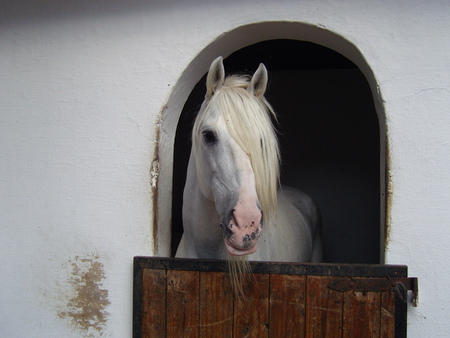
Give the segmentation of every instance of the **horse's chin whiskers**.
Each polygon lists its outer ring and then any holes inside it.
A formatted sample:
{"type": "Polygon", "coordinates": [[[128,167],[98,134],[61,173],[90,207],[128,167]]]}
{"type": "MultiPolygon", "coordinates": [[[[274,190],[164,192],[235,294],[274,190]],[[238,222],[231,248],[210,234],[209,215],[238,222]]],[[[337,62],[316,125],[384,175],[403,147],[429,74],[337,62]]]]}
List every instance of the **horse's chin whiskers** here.
{"type": "Polygon", "coordinates": [[[245,300],[246,298],[244,291],[244,286],[248,283],[252,273],[250,264],[246,255],[242,256],[234,256],[227,253],[227,259],[231,283],[234,294],[239,301],[245,300]]]}

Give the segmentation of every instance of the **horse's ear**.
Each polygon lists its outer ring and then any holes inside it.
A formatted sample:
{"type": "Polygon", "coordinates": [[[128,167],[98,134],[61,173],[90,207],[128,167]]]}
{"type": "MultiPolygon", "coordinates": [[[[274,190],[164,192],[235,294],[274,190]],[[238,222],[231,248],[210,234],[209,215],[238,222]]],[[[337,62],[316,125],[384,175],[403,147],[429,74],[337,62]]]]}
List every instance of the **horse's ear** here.
{"type": "Polygon", "coordinates": [[[266,67],[261,63],[253,76],[247,89],[249,93],[253,94],[257,97],[263,96],[265,92],[267,87],[268,79],[268,75],[266,67]]]}
{"type": "Polygon", "coordinates": [[[220,56],[213,61],[211,65],[207,76],[206,85],[207,89],[206,98],[210,97],[223,85],[225,78],[225,72],[223,62],[223,58],[220,56]]]}

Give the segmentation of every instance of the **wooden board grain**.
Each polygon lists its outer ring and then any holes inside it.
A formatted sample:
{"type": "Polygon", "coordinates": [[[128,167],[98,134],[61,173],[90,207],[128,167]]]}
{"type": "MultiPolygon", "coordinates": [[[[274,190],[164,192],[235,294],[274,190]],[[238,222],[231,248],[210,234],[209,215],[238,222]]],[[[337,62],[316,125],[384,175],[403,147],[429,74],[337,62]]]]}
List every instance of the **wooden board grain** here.
{"type": "Polygon", "coordinates": [[[269,274],[255,274],[253,275],[247,275],[243,288],[243,298],[239,297],[234,297],[234,316],[233,331],[234,337],[268,337],[269,329],[269,274]]]}
{"type": "Polygon", "coordinates": [[[145,269],[142,274],[143,284],[142,329],[142,337],[166,337],[166,271],[157,269],[145,269]]]}
{"type": "Polygon", "coordinates": [[[380,337],[380,328],[381,314],[380,309],[381,301],[380,292],[357,292],[349,291],[344,293],[344,304],[343,327],[342,329],[344,337],[380,337]]]}
{"type": "Polygon", "coordinates": [[[306,276],[286,275],[270,275],[270,294],[269,325],[271,337],[304,337],[305,333],[305,296],[306,276]]]}
{"type": "Polygon", "coordinates": [[[381,328],[380,337],[387,338],[395,338],[395,295],[393,291],[388,291],[381,294],[381,324],[380,322],[381,328]]]}
{"type": "Polygon", "coordinates": [[[223,272],[200,272],[200,318],[199,323],[200,337],[232,337],[233,327],[232,329],[233,317],[233,293],[230,280],[228,274],[223,272]]]}
{"type": "Polygon", "coordinates": [[[199,333],[198,327],[199,317],[199,271],[187,271],[167,270],[167,337],[198,337],[199,333]]]}
{"type": "Polygon", "coordinates": [[[306,300],[306,320],[307,324],[306,337],[341,337],[342,333],[343,294],[327,287],[336,277],[322,276],[308,276],[306,290],[307,295],[306,300]]]}

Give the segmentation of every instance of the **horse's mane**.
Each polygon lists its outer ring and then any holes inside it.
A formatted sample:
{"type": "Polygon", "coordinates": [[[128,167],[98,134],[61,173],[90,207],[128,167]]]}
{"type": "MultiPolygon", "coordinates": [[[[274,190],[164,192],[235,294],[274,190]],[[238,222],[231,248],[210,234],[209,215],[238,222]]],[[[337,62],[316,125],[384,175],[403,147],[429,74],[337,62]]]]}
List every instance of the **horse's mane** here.
{"type": "Polygon", "coordinates": [[[230,134],[242,149],[249,155],[255,176],[256,190],[263,212],[263,224],[272,224],[277,206],[277,190],[279,183],[279,150],[277,136],[272,121],[276,116],[271,106],[263,96],[257,97],[247,91],[250,81],[250,77],[233,75],[226,78],[221,88],[215,92],[213,96],[206,100],[197,117],[193,131],[193,150],[197,151],[201,140],[198,139],[200,134],[199,129],[209,112],[220,112],[223,116],[230,134]]]}

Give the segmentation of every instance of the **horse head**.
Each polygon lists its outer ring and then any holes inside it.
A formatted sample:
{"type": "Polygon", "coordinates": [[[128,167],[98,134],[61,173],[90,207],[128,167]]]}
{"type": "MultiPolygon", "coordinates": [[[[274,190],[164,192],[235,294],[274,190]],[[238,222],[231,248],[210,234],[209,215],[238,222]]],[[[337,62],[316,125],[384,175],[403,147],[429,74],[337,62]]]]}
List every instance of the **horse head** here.
{"type": "Polygon", "coordinates": [[[194,125],[192,138],[199,185],[199,189],[205,198],[213,202],[220,217],[219,224],[222,229],[224,242],[228,253],[235,256],[247,255],[256,251],[258,240],[262,232],[263,224],[276,206],[276,193],[279,171],[278,165],[279,156],[278,145],[270,114],[274,112],[263,96],[267,86],[268,75],[265,67],[262,63],[252,77],[234,76],[226,78],[222,58],[218,57],[211,65],[206,81],[207,93],[194,125]]]}

